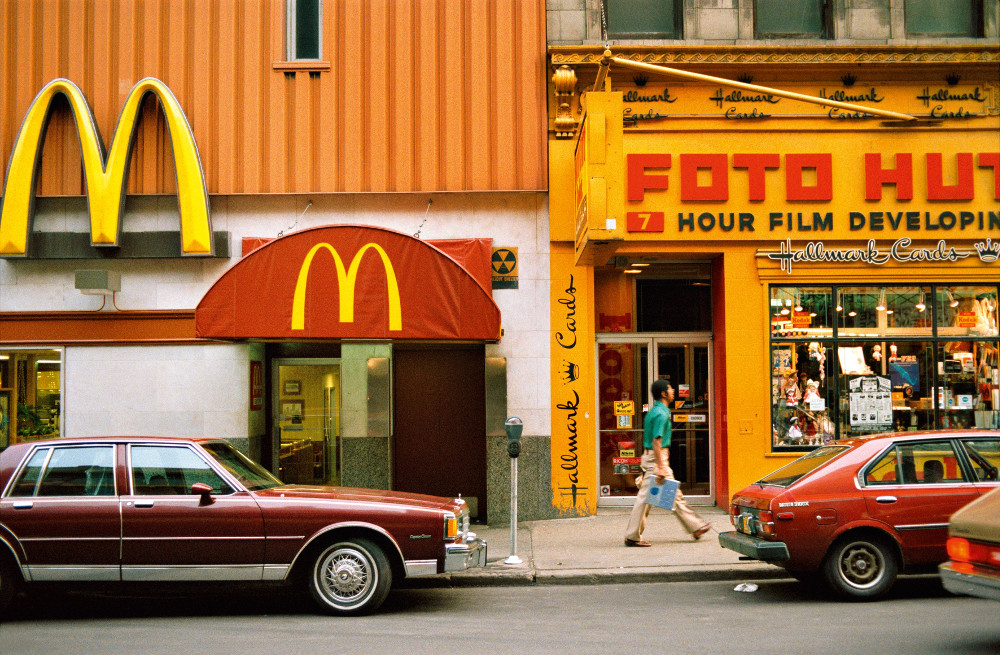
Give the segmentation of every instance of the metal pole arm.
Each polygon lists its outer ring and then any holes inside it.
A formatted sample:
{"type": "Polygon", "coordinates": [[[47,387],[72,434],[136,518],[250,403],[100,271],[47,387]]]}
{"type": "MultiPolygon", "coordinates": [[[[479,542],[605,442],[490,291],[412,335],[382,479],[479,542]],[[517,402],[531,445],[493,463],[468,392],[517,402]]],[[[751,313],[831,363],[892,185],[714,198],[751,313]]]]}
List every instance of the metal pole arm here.
{"type": "MultiPolygon", "coordinates": [[[[605,51],[597,76],[602,85],[611,63],[627,68],[688,79],[713,83],[755,92],[821,105],[839,108],[909,122],[919,120],[915,116],[844,102],[756,85],[717,77],[675,69],[663,66],[630,60],[611,56],[610,51],[605,51]]],[[[597,82],[593,90],[599,90],[597,82]]]]}

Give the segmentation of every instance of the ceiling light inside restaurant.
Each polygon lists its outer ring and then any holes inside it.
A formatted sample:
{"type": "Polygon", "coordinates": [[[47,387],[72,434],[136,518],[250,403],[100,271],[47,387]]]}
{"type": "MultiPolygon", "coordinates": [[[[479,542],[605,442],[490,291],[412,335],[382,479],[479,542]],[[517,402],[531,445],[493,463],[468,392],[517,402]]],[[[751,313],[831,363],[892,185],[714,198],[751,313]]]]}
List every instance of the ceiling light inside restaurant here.
{"type": "Polygon", "coordinates": [[[955,298],[951,289],[949,289],[946,291],[949,302],[949,306],[953,308],[957,307],[959,305],[959,301],[955,298]]]}
{"type": "Polygon", "coordinates": [[[836,304],[835,308],[836,312],[842,312],[843,308],[841,302],[841,298],[840,291],[836,291],[836,304]]]}
{"type": "Polygon", "coordinates": [[[915,306],[918,311],[922,312],[926,309],[925,300],[925,295],[921,291],[919,299],[915,306]]]}
{"type": "Polygon", "coordinates": [[[642,269],[633,268],[629,268],[622,271],[626,274],[638,274],[642,273],[642,269]]]}
{"type": "Polygon", "coordinates": [[[803,308],[801,304],[800,295],[798,291],[796,291],[795,302],[795,308],[794,308],[796,312],[800,312],[804,309],[803,308]]]}
{"type": "Polygon", "coordinates": [[[880,294],[878,303],[876,306],[877,311],[886,311],[886,292],[885,288],[882,288],[880,294]]]}

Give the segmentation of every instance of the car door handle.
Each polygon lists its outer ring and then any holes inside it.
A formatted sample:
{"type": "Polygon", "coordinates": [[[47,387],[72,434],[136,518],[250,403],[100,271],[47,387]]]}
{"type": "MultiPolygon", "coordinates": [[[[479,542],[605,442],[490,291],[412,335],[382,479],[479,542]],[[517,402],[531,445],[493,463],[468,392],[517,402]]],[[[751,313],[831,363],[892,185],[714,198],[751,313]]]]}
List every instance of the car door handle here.
{"type": "Polygon", "coordinates": [[[12,503],[12,509],[19,510],[30,509],[34,506],[32,501],[16,501],[12,503]]]}
{"type": "Polygon", "coordinates": [[[876,498],[876,502],[882,504],[889,504],[897,502],[897,497],[893,496],[879,496],[876,498]]]}
{"type": "Polygon", "coordinates": [[[154,500],[136,500],[133,505],[137,508],[150,508],[154,506],[154,500]]]}

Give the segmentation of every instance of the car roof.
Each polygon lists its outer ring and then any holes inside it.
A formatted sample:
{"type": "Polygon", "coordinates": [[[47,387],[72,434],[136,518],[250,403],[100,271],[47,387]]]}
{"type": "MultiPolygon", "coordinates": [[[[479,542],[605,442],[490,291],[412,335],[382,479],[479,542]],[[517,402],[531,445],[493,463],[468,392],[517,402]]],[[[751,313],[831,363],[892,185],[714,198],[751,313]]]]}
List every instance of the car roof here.
{"type": "Polygon", "coordinates": [[[904,442],[913,441],[920,441],[931,439],[965,438],[978,436],[986,438],[1000,438],[1000,431],[981,429],[967,429],[963,430],[930,430],[880,433],[849,438],[834,443],[857,446],[867,443],[876,443],[888,441],[904,442]]]}
{"type": "Polygon", "coordinates": [[[11,446],[17,446],[26,447],[48,445],[67,445],[97,443],[124,443],[145,442],[182,443],[219,441],[222,439],[205,437],[147,436],[88,436],[86,437],[63,437],[52,439],[23,442],[11,446]]]}

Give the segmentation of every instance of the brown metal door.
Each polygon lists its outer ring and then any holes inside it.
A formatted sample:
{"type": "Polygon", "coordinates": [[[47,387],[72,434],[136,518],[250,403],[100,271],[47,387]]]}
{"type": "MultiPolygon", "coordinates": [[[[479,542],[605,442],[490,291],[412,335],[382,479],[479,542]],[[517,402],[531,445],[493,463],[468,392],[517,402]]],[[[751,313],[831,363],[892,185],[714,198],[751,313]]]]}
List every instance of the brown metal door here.
{"type": "Polygon", "coordinates": [[[486,511],[485,356],[483,345],[465,348],[394,351],[394,436],[393,455],[394,489],[452,497],[461,494],[478,513],[479,519],[484,519],[486,511]]]}

